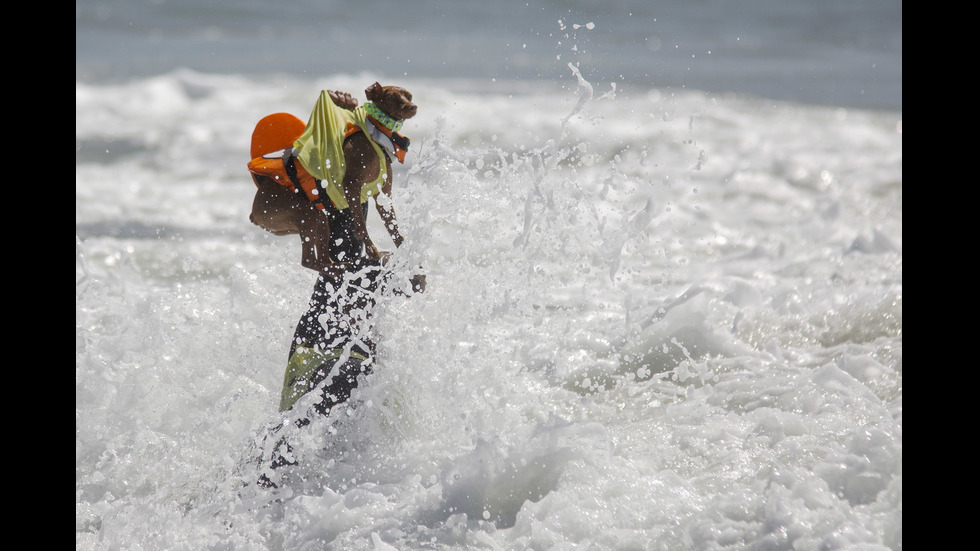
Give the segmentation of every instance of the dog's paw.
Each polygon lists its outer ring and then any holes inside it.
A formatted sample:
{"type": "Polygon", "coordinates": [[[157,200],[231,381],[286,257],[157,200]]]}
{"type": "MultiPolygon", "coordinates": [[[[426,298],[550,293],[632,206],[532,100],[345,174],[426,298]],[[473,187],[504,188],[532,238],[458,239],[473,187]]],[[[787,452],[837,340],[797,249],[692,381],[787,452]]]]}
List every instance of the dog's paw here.
{"type": "Polygon", "coordinates": [[[334,104],[345,109],[352,110],[357,107],[359,101],[350,94],[346,92],[327,90],[327,92],[334,104]]]}
{"type": "Polygon", "coordinates": [[[417,274],[412,277],[410,281],[412,288],[412,292],[415,294],[424,293],[426,286],[426,276],[423,274],[417,274]]]}

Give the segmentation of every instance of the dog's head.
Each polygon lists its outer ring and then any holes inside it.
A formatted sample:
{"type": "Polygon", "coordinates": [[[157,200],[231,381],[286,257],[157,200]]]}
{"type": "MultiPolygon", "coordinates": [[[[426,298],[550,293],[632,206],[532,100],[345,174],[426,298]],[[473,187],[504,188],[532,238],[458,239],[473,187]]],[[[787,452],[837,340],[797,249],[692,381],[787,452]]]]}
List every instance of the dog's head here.
{"type": "Polygon", "coordinates": [[[412,94],[407,90],[403,88],[395,86],[383,86],[376,82],[367,88],[365,92],[367,99],[376,105],[387,114],[397,120],[403,120],[411,118],[415,116],[417,112],[417,106],[412,101],[412,94]]]}

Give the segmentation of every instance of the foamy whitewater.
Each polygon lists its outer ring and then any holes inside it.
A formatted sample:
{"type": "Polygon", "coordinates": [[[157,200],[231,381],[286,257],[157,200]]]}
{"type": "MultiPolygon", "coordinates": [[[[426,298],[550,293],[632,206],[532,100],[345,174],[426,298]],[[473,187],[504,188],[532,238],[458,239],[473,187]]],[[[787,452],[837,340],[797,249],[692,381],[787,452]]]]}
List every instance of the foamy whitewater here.
{"type": "MultiPolygon", "coordinates": [[[[76,83],[76,550],[570,550],[900,550],[902,546],[902,112],[818,106],[694,90],[630,87],[589,79],[569,57],[564,77],[552,81],[398,78],[367,72],[263,77],[178,70],[112,82],[76,83]],[[403,130],[413,141],[406,165],[395,165],[393,201],[406,242],[393,256],[396,274],[424,266],[429,288],[420,296],[382,298],[376,320],[381,337],[377,365],[345,410],[314,423],[296,442],[301,466],[279,491],[257,488],[255,456],[265,434],[283,418],[277,410],[290,339],[317,275],[301,267],[298,237],[274,237],[247,221],[255,188],[245,169],[251,128],[265,114],[285,110],[306,119],[320,88],[349,90],[364,102],[362,89],[378,78],[412,89],[421,111],[403,130]]],[[[380,247],[395,250],[372,208],[368,226],[380,247]]]]}

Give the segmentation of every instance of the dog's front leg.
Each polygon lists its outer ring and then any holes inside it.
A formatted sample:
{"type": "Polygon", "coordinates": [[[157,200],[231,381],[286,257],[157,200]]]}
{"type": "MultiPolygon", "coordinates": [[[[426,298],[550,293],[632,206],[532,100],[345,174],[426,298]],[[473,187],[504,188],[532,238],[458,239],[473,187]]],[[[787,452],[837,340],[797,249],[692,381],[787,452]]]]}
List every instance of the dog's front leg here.
{"type": "Polygon", "coordinates": [[[376,209],[395,246],[400,247],[404,240],[403,236],[400,234],[392,199],[391,200],[392,184],[390,161],[386,166],[387,176],[386,181],[381,190],[383,195],[376,197],[376,209]]]}

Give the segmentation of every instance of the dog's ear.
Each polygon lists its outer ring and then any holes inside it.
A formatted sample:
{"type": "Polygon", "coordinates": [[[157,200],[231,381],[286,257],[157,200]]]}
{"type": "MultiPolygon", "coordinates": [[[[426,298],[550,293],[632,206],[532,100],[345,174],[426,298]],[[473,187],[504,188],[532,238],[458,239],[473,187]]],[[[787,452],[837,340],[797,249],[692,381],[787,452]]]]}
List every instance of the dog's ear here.
{"type": "Polygon", "coordinates": [[[381,98],[382,92],[382,87],[379,82],[375,82],[367,88],[366,87],[365,92],[366,96],[369,101],[374,101],[381,98]]]}

